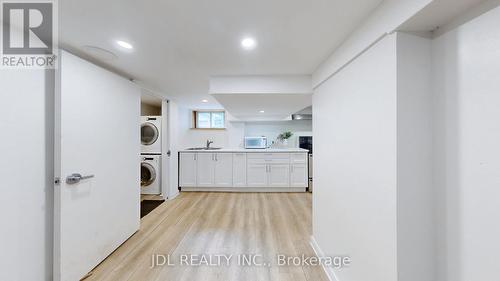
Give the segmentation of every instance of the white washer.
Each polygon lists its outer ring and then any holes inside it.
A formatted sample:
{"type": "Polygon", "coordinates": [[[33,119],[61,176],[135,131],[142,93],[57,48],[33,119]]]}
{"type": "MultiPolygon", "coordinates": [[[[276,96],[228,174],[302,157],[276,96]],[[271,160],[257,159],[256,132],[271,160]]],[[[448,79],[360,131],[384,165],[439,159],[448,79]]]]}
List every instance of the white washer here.
{"type": "Polygon", "coordinates": [[[141,116],[141,152],[151,154],[161,154],[161,141],[162,137],[161,130],[161,124],[162,116],[141,116]]]}
{"type": "Polygon", "coordinates": [[[141,155],[141,194],[161,194],[161,155],[141,155]]]}

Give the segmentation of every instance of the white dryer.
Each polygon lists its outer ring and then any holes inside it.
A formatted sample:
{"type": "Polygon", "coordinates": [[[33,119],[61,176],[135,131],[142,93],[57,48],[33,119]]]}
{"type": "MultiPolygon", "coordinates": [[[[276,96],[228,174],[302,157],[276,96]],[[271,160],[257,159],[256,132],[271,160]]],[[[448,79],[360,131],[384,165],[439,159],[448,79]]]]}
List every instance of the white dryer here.
{"type": "Polygon", "coordinates": [[[141,194],[154,194],[156,195],[161,194],[161,155],[141,155],[141,194]]]}
{"type": "Polygon", "coordinates": [[[161,154],[161,145],[162,139],[161,128],[161,124],[162,116],[141,116],[141,153],[150,154],[161,154]]]}

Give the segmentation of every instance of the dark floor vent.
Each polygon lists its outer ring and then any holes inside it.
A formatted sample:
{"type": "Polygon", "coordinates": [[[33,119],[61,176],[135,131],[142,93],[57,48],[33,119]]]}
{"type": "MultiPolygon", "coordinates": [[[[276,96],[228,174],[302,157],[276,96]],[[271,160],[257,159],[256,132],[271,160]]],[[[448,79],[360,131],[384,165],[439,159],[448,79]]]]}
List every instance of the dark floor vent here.
{"type": "Polygon", "coordinates": [[[160,205],[166,201],[164,200],[145,200],[141,201],[141,218],[142,218],[148,214],[160,205]]]}

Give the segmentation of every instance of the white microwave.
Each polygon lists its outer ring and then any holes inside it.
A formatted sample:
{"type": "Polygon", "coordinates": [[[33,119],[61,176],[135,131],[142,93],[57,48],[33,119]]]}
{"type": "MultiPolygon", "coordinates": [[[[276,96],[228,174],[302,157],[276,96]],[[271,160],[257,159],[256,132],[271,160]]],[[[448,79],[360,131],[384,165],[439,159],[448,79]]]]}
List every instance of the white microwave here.
{"type": "Polygon", "coordinates": [[[267,138],[263,136],[261,137],[245,137],[244,140],[244,145],[245,149],[266,149],[267,147],[267,138]]]}

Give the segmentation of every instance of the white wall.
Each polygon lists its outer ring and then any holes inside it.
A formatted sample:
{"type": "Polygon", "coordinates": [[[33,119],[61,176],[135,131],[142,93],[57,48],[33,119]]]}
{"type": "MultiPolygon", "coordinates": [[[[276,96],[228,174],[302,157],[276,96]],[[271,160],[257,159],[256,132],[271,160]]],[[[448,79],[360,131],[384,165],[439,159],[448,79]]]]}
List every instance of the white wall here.
{"type": "Polygon", "coordinates": [[[52,280],[52,239],[53,217],[53,146],[54,78],[53,71],[33,70],[6,70],[0,69],[0,146],[1,150],[0,165],[0,173],[2,194],[0,198],[0,211],[2,218],[2,224],[0,244],[0,280],[24,281],[28,280],[33,281],[52,280]]]}
{"type": "Polygon", "coordinates": [[[245,122],[245,136],[266,136],[270,145],[272,141],[276,141],[277,136],[282,133],[286,131],[290,131],[294,134],[288,141],[288,147],[297,147],[297,140],[299,135],[312,135],[312,120],[293,120],[289,121],[267,122],[245,122]]]}
{"type": "Polygon", "coordinates": [[[397,216],[398,280],[405,281],[435,281],[436,256],[435,193],[432,184],[432,123],[431,40],[403,33],[397,33],[397,40],[397,143],[397,216]]]}
{"type": "MultiPolygon", "coordinates": [[[[178,128],[179,148],[206,146],[206,139],[214,140],[213,147],[226,147],[234,148],[243,147],[243,140],[245,136],[267,136],[269,141],[275,140],[278,134],[288,130],[296,133],[289,141],[288,146],[293,147],[296,143],[296,138],[298,134],[304,135],[308,135],[312,134],[312,122],[308,120],[278,121],[232,122],[226,121],[226,130],[214,130],[192,129],[192,109],[179,106],[177,112],[178,123],[177,124],[178,128]]],[[[226,119],[231,119],[231,115],[226,111],[226,119]]]]}
{"type": "Polygon", "coordinates": [[[206,145],[207,138],[215,142],[211,145],[214,147],[241,147],[244,133],[244,127],[243,123],[227,121],[231,117],[226,111],[226,129],[224,130],[214,130],[192,129],[192,109],[179,106],[178,110],[179,143],[181,148],[192,147],[201,147],[206,145]]]}
{"type": "Polygon", "coordinates": [[[335,272],[338,280],[365,280],[382,281],[393,280],[416,281],[433,281],[435,277],[435,215],[432,180],[432,126],[431,43],[429,39],[401,33],[397,33],[385,37],[319,87],[313,95],[314,116],[313,122],[315,153],[315,192],[313,196],[313,234],[317,248],[328,255],[348,255],[353,259],[352,267],[335,272]]]}
{"type": "Polygon", "coordinates": [[[498,280],[498,262],[500,258],[500,244],[498,240],[500,236],[500,187],[500,75],[500,8],[497,8],[435,39],[433,43],[435,114],[435,187],[439,194],[438,200],[439,220],[439,280],[456,281],[483,280],[498,280]]]}
{"type": "Polygon", "coordinates": [[[397,281],[396,214],[396,113],[397,70],[396,59],[396,35],[391,35],[378,43],[318,88],[313,96],[313,113],[315,185],[313,196],[313,234],[317,243],[323,252],[328,256],[349,255],[353,261],[352,265],[348,268],[337,271],[338,281],[352,280],[397,281]]]}
{"type": "MultiPolygon", "coordinates": [[[[500,214],[499,199],[500,141],[500,104],[498,71],[500,67],[500,32],[500,8],[496,8],[431,41],[427,40],[405,35],[398,35],[397,65],[397,275],[399,280],[433,280],[448,281],[493,280],[497,277],[496,263],[500,258],[500,223],[495,219],[500,214]]],[[[380,126],[384,112],[373,112],[381,107],[380,100],[369,100],[374,96],[385,97],[387,107],[392,100],[387,95],[390,89],[380,92],[374,86],[383,80],[390,81],[390,77],[380,77],[392,64],[386,59],[380,61],[391,48],[380,50],[379,45],[387,41],[387,36],[351,62],[318,88],[313,98],[315,142],[315,191],[313,201],[313,228],[318,247],[327,254],[350,254],[353,258],[353,267],[337,272],[338,280],[394,280],[394,276],[382,276],[373,273],[384,272],[390,274],[388,263],[376,264],[385,255],[390,256],[391,249],[386,247],[373,254],[375,245],[386,240],[387,235],[379,236],[380,228],[391,228],[390,222],[371,225],[368,217],[378,219],[378,211],[366,212],[374,206],[366,203],[365,194],[372,195],[373,201],[386,205],[373,188],[356,192],[359,185],[376,187],[384,173],[383,168],[393,164],[387,161],[392,155],[379,140],[392,134],[391,131],[370,132],[371,127],[380,126]],[[360,88],[372,94],[365,98],[374,108],[360,109],[363,104],[359,104],[360,88]],[[386,151],[383,156],[378,157],[378,166],[374,166],[376,150],[386,151]],[[361,252],[372,259],[370,264],[358,256],[361,252]],[[335,138],[328,130],[339,133],[341,137],[335,138]],[[372,64],[366,64],[366,57],[372,57],[372,64]],[[365,115],[365,124],[357,121],[365,115]],[[334,141],[326,143],[327,137],[334,141]],[[368,127],[367,122],[376,122],[368,127]],[[374,72],[377,79],[372,81],[374,72]],[[354,141],[353,136],[361,138],[354,141]]]]}

